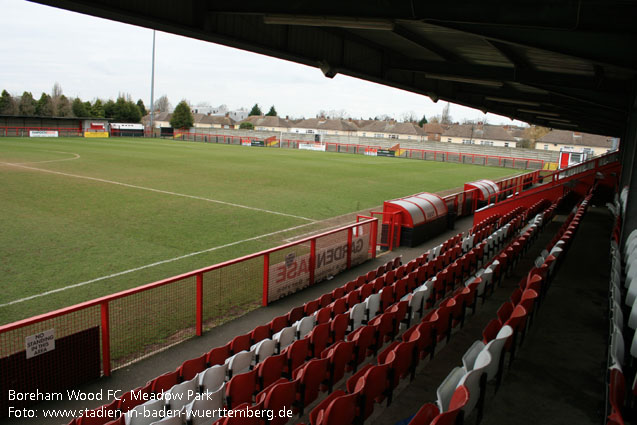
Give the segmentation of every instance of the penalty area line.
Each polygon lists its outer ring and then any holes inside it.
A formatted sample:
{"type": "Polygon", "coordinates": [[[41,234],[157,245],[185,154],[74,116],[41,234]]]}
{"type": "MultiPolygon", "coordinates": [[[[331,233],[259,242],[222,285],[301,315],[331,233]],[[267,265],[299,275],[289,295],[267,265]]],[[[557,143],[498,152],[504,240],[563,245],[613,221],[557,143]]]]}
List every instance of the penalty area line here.
{"type": "Polygon", "coordinates": [[[160,261],[135,268],[96,278],[82,282],[51,290],[8,302],[0,305],[1,308],[17,304],[42,297],[53,294],[80,287],[97,282],[132,273],[160,265],[172,262],[225,248],[243,243],[252,241],[305,227],[316,223],[312,222],[276,231],[229,243],[199,251],[160,261]]]}

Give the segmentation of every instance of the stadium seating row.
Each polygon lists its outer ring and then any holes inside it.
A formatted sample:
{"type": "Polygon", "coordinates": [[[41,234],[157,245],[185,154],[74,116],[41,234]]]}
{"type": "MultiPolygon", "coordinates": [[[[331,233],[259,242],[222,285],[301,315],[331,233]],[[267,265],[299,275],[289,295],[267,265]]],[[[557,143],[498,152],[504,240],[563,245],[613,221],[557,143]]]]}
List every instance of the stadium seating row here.
{"type": "MultiPolygon", "coordinates": [[[[555,270],[558,259],[563,259],[563,253],[575,232],[592,194],[589,194],[582,203],[575,214],[571,214],[551,242],[536,260],[535,265],[520,282],[518,287],[512,292],[510,301],[505,301],[497,311],[497,317],[487,324],[483,332],[483,340],[475,341],[462,357],[462,366],[457,366],[450,372],[437,389],[437,402],[424,404],[408,424],[421,425],[462,424],[467,416],[477,408],[476,424],[482,421],[487,382],[495,380],[495,391],[499,388],[503,372],[506,353],[509,353],[509,368],[514,359],[518,333],[521,335],[520,346],[526,330],[531,326],[533,313],[539,309],[541,301],[555,270]]],[[[531,227],[540,220],[549,221],[553,215],[557,203],[535,219],[531,227]]]]}
{"type": "MultiPolygon", "coordinates": [[[[251,376],[243,376],[233,384],[232,378],[247,374],[258,377],[260,388],[266,388],[268,383],[267,374],[261,371],[271,371],[275,359],[256,367],[261,358],[278,357],[284,356],[287,363],[279,376],[293,372],[306,356],[293,353],[304,353],[309,345],[308,357],[317,357],[328,344],[341,340],[345,333],[370,320],[374,315],[376,308],[385,310],[394,301],[413,289],[419,273],[428,267],[419,267],[416,274],[413,269],[426,258],[438,266],[434,271],[448,263],[458,251],[450,249],[463,235],[457,235],[424,256],[401,268],[397,259],[364,276],[365,280],[360,278],[313,301],[292,310],[285,316],[273,319],[269,324],[255,328],[250,334],[236,337],[224,347],[219,347],[200,357],[186,361],[177,371],[165,374],[148,383],[145,387],[131,391],[119,400],[116,408],[112,404],[106,407],[124,412],[136,407],[139,397],[132,394],[148,394],[191,392],[196,388],[205,393],[212,393],[215,400],[223,400],[223,389],[229,392],[225,398],[231,408],[239,405],[243,398],[234,396],[233,388],[245,388],[245,380],[252,380],[251,376]],[[365,315],[358,314],[364,310],[359,301],[365,299],[365,315]],[[388,283],[392,286],[391,291],[380,289],[388,283]],[[228,385],[221,389],[226,379],[228,385]],[[293,326],[285,326],[294,320],[293,326]],[[349,308],[349,316],[344,312],[349,308]],[[373,278],[374,282],[366,282],[373,278]]],[[[405,317],[403,310],[406,305],[408,312],[408,324],[415,304],[416,310],[422,312],[422,305],[412,301],[423,299],[417,296],[409,298],[411,302],[401,302],[395,309],[401,312],[400,317],[405,317]]],[[[79,420],[80,424],[96,424],[105,422],[86,417],[79,420]]],[[[174,403],[169,407],[174,410],[185,406],[174,403]]],[[[378,319],[379,326],[389,321],[378,319]]],[[[136,422],[127,420],[133,415],[124,416],[126,422],[136,422]]],[[[393,329],[390,333],[392,339],[397,330],[393,329]]],[[[191,410],[198,407],[194,404],[189,406],[191,410]]]]}

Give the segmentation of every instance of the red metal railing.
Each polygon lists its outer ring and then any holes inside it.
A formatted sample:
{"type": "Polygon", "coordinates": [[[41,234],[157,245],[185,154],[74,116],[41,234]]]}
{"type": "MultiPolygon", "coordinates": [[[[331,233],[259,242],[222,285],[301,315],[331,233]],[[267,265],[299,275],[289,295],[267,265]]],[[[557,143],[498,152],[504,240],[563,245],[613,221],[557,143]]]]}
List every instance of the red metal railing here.
{"type": "MultiPolygon", "coordinates": [[[[312,273],[308,273],[304,286],[309,286],[320,280],[313,274],[319,269],[316,256],[334,246],[347,246],[347,258],[344,269],[376,256],[376,238],[378,222],[376,218],[367,218],[362,221],[270,249],[148,284],[16,322],[0,326],[0,359],[24,350],[25,337],[56,326],[56,320],[77,313],[91,316],[80,321],[75,328],[61,334],[56,332],[56,338],[100,324],[101,339],[102,374],[109,376],[114,365],[121,366],[150,353],[145,349],[150,345],[157,350],[178,342],[174,336],[184,328],[194,327],[194,332],[185,332],[177,339],[182,340],[194,335],[202,335],[205,320],[211,320],[206,310],[212,300],[212,286],[216,283],[213,274],[217,274],[216,279],[224,280],[225,288],[243,286],[242,280],[256,282],[251,272],[260,269],[264,271],[259,276],[261,284],[261,304],[266,305],[274,299],[268,295],[271,282],[271,262],[286,261],[285,255],[293,251],[307,251],[306,243],[310,243],[309,255],[312,273]],[[174,317],[161,317],[160,310],[178,312],[184,310],[194,312],[194,320],[176,321],[176,325],[168,330],[169,341],[166,345],[161,341],[149,340],[146,335],[140,334],[131,337],[131,333],[142,333],[154,322],[170,322],[174,317]],[[353,257],[353,241],[366,236],[368,250],[353,257]],[[170,304],[169,308],[163,310],[152,302],[170,304]],[[357,235],[353,236],[353,228],[357,228],[357,235]],[[126,350],[122,351],[122,345],[127,345],[126,350]]],[[[245,290],[253,293],[258,285],[252,284],[245,290]]],[[[185,315],[190,320],[193,315],[185,315]]]]}

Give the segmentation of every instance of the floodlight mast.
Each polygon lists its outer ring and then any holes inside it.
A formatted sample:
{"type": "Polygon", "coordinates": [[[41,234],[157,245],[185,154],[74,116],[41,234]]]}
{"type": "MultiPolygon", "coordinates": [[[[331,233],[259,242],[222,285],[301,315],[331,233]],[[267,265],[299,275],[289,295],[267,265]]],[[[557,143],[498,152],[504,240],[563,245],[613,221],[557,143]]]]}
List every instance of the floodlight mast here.
{"type": "Polygon", "coordinates": [[[150,111],[150,117],[151,137],[155,136],[154,135],[154,84],[155,62],[155,30],[153,30],[152,56],[151,75],[151,88],[150,111]]]}

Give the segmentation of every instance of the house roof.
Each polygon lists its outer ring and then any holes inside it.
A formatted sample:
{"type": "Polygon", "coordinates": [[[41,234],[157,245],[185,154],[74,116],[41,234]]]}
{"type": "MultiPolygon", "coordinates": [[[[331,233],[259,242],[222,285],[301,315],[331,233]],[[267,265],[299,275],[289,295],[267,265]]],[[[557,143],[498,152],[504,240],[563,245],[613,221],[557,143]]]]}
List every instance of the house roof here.
{"type": "Polygon", "coordinates": [[[539,143],[547,143],[571,145],[596,147],[611,148],[613,143],[610,137],[585,133],[578,133],[566,130],[553,130],[538,140],[539,143]]]}
{"type": "Polygon", "coordinates": [[[193,114],[195,123],[209,124],[216,125],[233,125],[237,122],[231,118],[225,116],[217,115],[197,114],[193,114]]]}
{"type": "Polygon", "coordinates": [[[425,130],[417,125],[418,124],[390,121],[377,121],[369,121],[368,123],[359,129],[362,131],[381,133],[400,134],[423,136],[426,135],[425,130]]]}
{"type": "Polygon", "coordinates": [[[276,116],[258,116],[254,115],[248,117],[240,122],[250,122],[256,127],[276,127],[289,128],[291,125],[289,121],[283,118],[276,116]]]}
{"type": "Polygon", "coordinates": [[[443,134],[444,130],[444,128],[438,123],[428,123],[424,125],[424,131],[428,134],[443,134]]]}
{"type": "Polygon", "coordinates": [[[468,139],[478,139],[508,141],[515,141],[515,138],[504,128],[505,127],[485,124],[486,125],[472,124],[454,124],[442,133],[443,137],[456,137],[468,139]]]}

